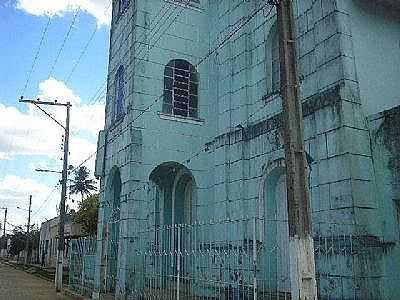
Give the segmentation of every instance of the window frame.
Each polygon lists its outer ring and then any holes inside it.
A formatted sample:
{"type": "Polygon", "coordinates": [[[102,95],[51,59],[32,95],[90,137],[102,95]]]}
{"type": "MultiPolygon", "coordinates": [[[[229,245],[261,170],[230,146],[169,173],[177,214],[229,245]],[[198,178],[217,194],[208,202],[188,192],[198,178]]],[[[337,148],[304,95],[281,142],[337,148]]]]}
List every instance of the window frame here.
{"type": "Polygon", "coordinates": [[[181,118],[199,120],[199,88],[200,84],[199,77],[199,73],[193,65],[187,61],[182,59],[173,59],[164,67],[164,77],[162,113],[176,117],[181,118]]]}
{"type": "Polygon", "coordinates": [[[275,21],[269,29],[266,35],[265,44],[265,69],[266,79],[267,93],[268,97],[280,95],[281,91],[280,65],[279,58],[280,54],[277,26],[277,21],[275,21]]]}
{"type": "Polygon", "coordinates": [[[114,122],[116,122],[123,119],[125,114],[125,80],[124,76],[125,72],[125,69],[123,65],[120,65],[117,70],[116,75],[115,73],[114,83],[115,89],[113,105],[113,118],[114,122]],[[119,87],[121,83],[122,87],[119,87]],[[121,95],[120,93],[122,93],[122,97],[121,95]]]}

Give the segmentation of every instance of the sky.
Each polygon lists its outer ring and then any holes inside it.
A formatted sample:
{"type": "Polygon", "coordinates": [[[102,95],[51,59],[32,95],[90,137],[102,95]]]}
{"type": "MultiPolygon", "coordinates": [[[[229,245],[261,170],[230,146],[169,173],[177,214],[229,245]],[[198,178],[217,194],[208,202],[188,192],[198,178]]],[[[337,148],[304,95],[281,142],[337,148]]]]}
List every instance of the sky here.
{"type": "MultiPolygon", "coordinates": [[[[71,102],[70,164],[77,166],[96,151],[97,134],[104,126],[105,83],[107,71],[111,9],[111,0],[0,0],[0,208],[8,207],[7,228],[10,232],[14,226],[22,225],[26,226],[28,213],[29,195],[32,195],[32,224],[38,224],[57,215],[57,209],[60,199],[60,188],[55,188],[61,176],[55,173],[38,173],[35,169],[42,168],[60,171],[62,167],[62,145],[63,129],[33,105],[17,102],[22,95],[25,99],[38,99],[45,101],[71,102]]],[[[66,112],[64,107],[42,107],[61,123],[65,123],[66,112]]],[[[68,207],[75,208],[81,196],[72,196],[67,202],[68,207]]],[[[94,157],[85,164],[90,170],[93,179],[94,157]]],[[[0,223],[3,224],[4,210],[0,210],[0,223]]]]}

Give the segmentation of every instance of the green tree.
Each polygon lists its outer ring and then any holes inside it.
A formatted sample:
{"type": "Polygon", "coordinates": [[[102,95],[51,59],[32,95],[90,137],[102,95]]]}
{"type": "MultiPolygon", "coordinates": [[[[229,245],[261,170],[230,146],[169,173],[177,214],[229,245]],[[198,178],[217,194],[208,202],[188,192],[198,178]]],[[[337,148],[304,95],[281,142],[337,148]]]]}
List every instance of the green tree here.
{"type": "Polygon", "coordinates": [[[0,249],[6,249],[8,237],[8,235],[7,233],[5,237],[3,236],[0,237],[0,249]]]}
{"type": "Polygon", "coordinates": [[[77,170],[75,171],[75,175],[74,179],[71,180],[72,182],[69,187],[70,189],[70,193],[73,194],[80,194],[81,196],[81,200],[83,201],[84,196],[90,196],[92,191],[96,191],[97,189],[95,185],[96,183],[94,179],[89,179],[90,173],[87,167],[83,166],[82,166],[77,170]]]}
{"type": "Polygon", "coordinates": [[[79,203],[77,212],[75,214],[74,221],[82,224],[84,229],[88,234],[92,235],[96,234],[97,230],[98,212],[99,195],[97,193],[86,198],[79,203]]]}
{"type": "Polygon", "coordinates": [[[29,234],[29,241],[30,239],[29,246],[29,251],[35,250],[39,248],[40,236],[40,230],[37,226],[32,228],[29,234]]]}
{"type": "Polygon", "coordinates": [[[11,236],[11,241],[9,253],[13,256],[18,255],[19,257],[20,252],[24,250],[25,249],[26,239],[26,234],[20,227],[16,227],[13,231],[13,233],[11,236]]]}

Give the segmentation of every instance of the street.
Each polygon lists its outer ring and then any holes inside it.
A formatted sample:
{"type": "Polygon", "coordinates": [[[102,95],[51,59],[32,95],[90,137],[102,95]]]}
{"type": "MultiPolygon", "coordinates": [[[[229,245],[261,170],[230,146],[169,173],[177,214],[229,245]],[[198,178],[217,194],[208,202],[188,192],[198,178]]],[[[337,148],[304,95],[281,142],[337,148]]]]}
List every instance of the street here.
{"type": "Polygon", "coordinates": [[[55,291],[53,283],[29,274],[25,272],[0,263],[0,300],[69,300],[69,297],[58,295],[55,291]]]}

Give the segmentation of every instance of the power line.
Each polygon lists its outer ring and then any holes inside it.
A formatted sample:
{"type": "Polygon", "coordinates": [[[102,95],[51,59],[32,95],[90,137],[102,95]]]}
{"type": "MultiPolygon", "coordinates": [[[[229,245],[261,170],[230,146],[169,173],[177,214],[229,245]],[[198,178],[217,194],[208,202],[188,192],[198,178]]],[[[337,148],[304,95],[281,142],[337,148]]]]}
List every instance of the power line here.
{"type": "MultiPolygon", "coordinates": [[[[87,50],[99,28],[96,23],[96,25],[95,28],[89,38],[82,50],[78,58],[67,77],[66,78],[65,82],[68,83],[77,67],[80,63],[87,50]]],[[[112,0],[111,0],[107,6],[104,10],[104,13],[107,13],[109,9],[112,4],[112,0]]]]}
{"type": "Polygon", "coordinates": [[[38,208],[32,213],[32,217],[37,215],[40,211],[51,198],[53,194],[58,188],[60,185],[60,183],[57,183],[53,188],[51,191],[39,207],[40,208],[38,208]]]}
{"type": "Polygon", "coordinates": [[[12,224],[8,221],[6,221],[7,224],[15,228],[23,227],[25,225],[16,225],[12,224]]]}
{"type": "MultiPolygon", "coordinates": [[[[246,19],[244,23],[243,23],[235,30],[229,35],[214,49],[209,51],[209,53],[198,62],[195,66],[196,67],[199,65],[210,56],[214,53],[228,41],[233,36],[242,28],[249,23],[251,19],[252,19],[262,10],[266,7],[267,3],[262,6],[244,19],[246,19]]],[[[163,31],[163,32],[153,44],[145,44],[143,41],[139,46],[139,47],[142,45],[146,46],[144,47],[149,46],[145,55],[155,46],[169,27],[167,29],[163,31]]],[[[184,10],[184,6],[175,18],[171,21],[174,22],[184,10]]],[[[273,7],[271,7],[268,13],[268,16],[272,11],[273,7]]],[[[166,18],[168,19],[174,14],[172,13],[166,18]]],[[[145,59],[140,57],[136,59],[138,60],[145,59]]],[[[118,49],[119,50],[122,46],[122,42],[118,49]]],[[[154,33],[150,39],[156,35],[154,33]]],[[[110,73],[111,73],[115,70],[111,70],[110,73]]],[[[141,55],[139,51],[138,56],[141,55]]],[[[134,42],[136,43],[134,44],[138,43],[140,42],[134,42]]],[[[145,37],[146,33],[144,33],[145,37]]],[[[107,82],[105,81],[103,84],[107,82]]],[[[165,16],[165,12],[164,15],[162,16],[165,16]]],[[[164,23],[162,24],[165,24],[165,20],[164,23]]],[[[129,50],[125,51],[128,52],[129,50]]],[[[128,35],[129,36],[130,32],[128,35]]]]}
{"type": "MultiPolygon", "coordinates": [[[[106,79],[99,88],[96,92],[91,99],[88,104],[89,105],[93,103],[100,98],[103,94],[103,92],[106,92],[107,85],[107,79],[106,79]]],[[[184,10],[184,8],[181,9],[181,10],[164,30],[161,34],[161,36],[155,41],[153,45],[147,49],[147,53],[148,52],[153,48],[154,48],[157,43],[165,32],[169,29],[172,24],[177,18],[184,10]]],[[[89,160],[96,155],[96,152],[92,154],[75,168],[72,170],[75,171],[89,160]]],[[[166,22],[173,14],[172,12],[164,21],[162,25],[158,26],[159,22],[157,21],[155,26],[149,31],[151,32],[157,27],[161,28],[166,22]]],[[[151,24],[153,24],[156,19],[157,16],[160,15],[161,11],[162,11],[166,4],[164,4],[153,19],[149,26],[151,29],[151,24]]],[[[163,15],[161,19],[166,15],[167,11],[172,9],[169,8],[163,15]]],[[[144,32],[142,36],[144,38],[147,36],[146,32],[144,32]]],[[[127,38],[129,37],[133,30],[132,28],[129,33],[127,38]]],[[[174,12],[177,8],[177,6],[174,6],[174,12]]],[[[138,56],[141,54],[139,50],[138,56]]],[[[157,28],[156,33],[159,32],[157,28]]],[[[143,45],[139,44],[139,47],[143,45]]],[[[154,36],[154,33],[151,35],[154,36]]],[[[133,17],[132,15],[131,20],[133,17]]],[[[141,48],[144,49],[146,48],[141,48]]]]}
{"type": "MultiPolygon", "coordinates": [[[[22,94],[24,94],[29,83],[31,75],[33,72],[34,67],[39,56],[39,53],[43,44],[46,34],[51,23],[51,17],[49,17],[45,27],[37,50],[30,70],[28,74],[28,77],[24,86],[22,94]]],[[[60,56],[71,33],[73,27],[76,22],[79,12],[79,7],[75,12],[67,33],[65,37],[56,57],[53,63],[50,71],[49,76],[50,77],[57,63],[60,56]]],[[[82,50],[78,59],[74,65],[66,79],[66,84],[71,78],[73,73],[81,61],[87,50],[95,35],[99,28],[96,26],[91,35],[89,39],[82,50]]],[[[52,195],[56,190],[59,187],[60,183],[57,183],[38,209],[32,214],[32,217],[38,214],[44,206],[50,199],[52,195]]],[[[111,0],[105,10],[106,13],[113,2],[111,0]]],[[[51,115],[46,113],[50,118],[55,119],[51,115]]]]}
{"type": "MultiPolygon", "coordinates": [[[[145,47],[141,49],[145,49],[149,45],[144,43],[144,39],[145,39],[150,35],[150,40],[166,22],[172,15],[173,13],[178,7],[177,5],[169,3],[170,7],[161,15],[161,13],[169,2],[165,2],[159,10],[155,16],[150,23],[149,26],[150,32],[144,32],[134,43],[133,48],[138,44],[140,45],[137,47],[145,47]],[[171,9],[172,7],[174,8],[171,14],[170,13],[164,21],[163,24],[159,26],[160,21],[162,20],[171,9]],[[153,23],[155,23],[154,27],[152,28],[153,23]],[[143,42],[139,41],[143,38],[143,42]],[[152,31],[156,29],[155,33],[152,31]],[[157,18],[157,22],[155,22],[156,20],[157,18]]],[[[122,47],[123,44],[127,41],[134,30],[134,25],[127,34],[125,38],[120,44],[119,47],[113,52],[118,52],[122,47]]],[[[163,32],[161,35],[165,33],[180,14],[184,11],[184,6],[176,17],[172,21],[168,27],[163,32]]],[[[94,99],[99,90],[107,83],[107,78],[100,86],[96,93],[90,99],[94,99]]],[[[155,45],[159,39],[158,40],[146,51],[150,51],[155,45]]],[[[115,39],[118,39],[123,33],[122,31],[115,39]]],[[[134,15],[132,15],[128,21],[133,20],[134,15]]],[[[142,53],[139,51],[138,56],[142,53]]],[[[113,73],[112,69],[109,73],[113,73]]],[[[191,0],[186,0],[187,3],[191,0]]],[[[129,49],[125,52],[127,52],[131,49],[129,49]]],[[[142,50],[138,48],[138,50],[142,50]]]]}
{"type": "MultiPolygon", "coordinates": [[[[206,145],[196,152],[193,152],[186,158],[177,163],[184,164],[186,163],[186,167],[191,171],[193,171],[194,170],[187,165],[188,164],[195,158],[199,157],[202,153],[206,153],[209,149],[207,145],[209,143],[206,143],[206,145]]],[[[235,126],[236,128],[240,128],[240,126],[244,126],[247,121],[261,111],[255,111],[255,112],[251,114],[244,120],[240,123],[235,126]]],[[[132,190],[129,194],[134,194],[144,188],[141,186],[137,188],[132,190]]],[[[170,170],[166,175],[171,175],[174,171],[175,170],[170,170]]],[[[261,109],[265,108],[268,103],[266,102],[261,108],[261,109]]],[[[152,165],[154,165],[151,163],[144,163],[140,162],[141,164],[152,165]]],[[[264,175],[260,175],[253,178],[260,178],[264,175]]],[[[144,181],[139,181],[142,183],[147,183],[144,181]]],[[[229,131],[229,133],[231,132],[233,131],[229,131]]]]}
{"type": "MultiPolygon", "coordinates": [[[[150,34],[158,25],[160,20],[165,16],[167,12],[172,6],[170,3],[170,8],[159,18],[160,15],[166,6],[168,2],[164,2],[164,3],[152,20],[149,26],[150,30],[150,34]],[[158,20],[157,21],[152,29],[151,27],[156,20],[158,20]]],[[[101,89],[105,86],[105,90],[107,87],[107,78],[100,86],[96,91],[94,95],[91,97],[91,101],[88,101],[90,105],[95,98],[96,100],[96,96],[101,89]]],[[[134,25],[132,27],[125,38],[122,42],[120,46],[114,51],[117,52],[121,49],[122,45],[123,44],[128,40],[134,29],[134,25]]],[[[147,34],[149,33],[145,32],[139,37],[145,39],[147,34]]],[[[128,21],[128,22],[133,20],[134,14],[132,14],[132,15],[128,21]]],[[[116,38],[117,40],[123,33],[122,31],[116,38]]],[[[135,45],[138,43],[136,40],[135,45]]],[[[176,6],[174,6],[175,8],[176,10],[176,6]]],[[[139,46],[141,45],[140,43],[139,46]]]]}
{"type": "Polygon", "coordinates": [[[89,39],[85,45],[79,56],[77,61],[75,63],[70,72],[66,78],[65,83],[67,84],[71,78],[72,76],[72,75],[81,61],[87,50],[95,35],[98,30],[97,24],[91,35],[89,39]]]}
{"type": "Polygon", "coordinates": [[[50,71],[48,77],[49,79],[52,75],[54,70],[59,58],[60,58],[61,53],[62,53],[68,39],[72,31],[72,29],[75,23],[80,12],[79,7],[75,12],[74,14],[68,30],[61,45],[56,57],[50,69],[50,71]]]}
{"type": "MultiPolygon", "coordinates": [[[[199,60],[199,62],[194,66],[196,67],[199,65],[210,56],[214,53],[220,48],[229,40],[242,28],[248,24],[261,10],[263,10],[266,5],[265,3],[262,7],[254,11],[251,15],[247,16],[245,21],[235,30],[230,34],[223,39],[215,48],[210,51],[209,52],[206,56],[199,60]]],[[[267,12],[267,16],[271,13],[274,7],[272,5],[268,13],[267,12]]]]}
{"type": "MultiPolygon", "coordinates": [[[[143,33],[135,42],[134,40],[134,46],[138,43],[140,39],[144,39],[149,36],[154,29],[158,27],[160,21],[164,18],[168,11],[170,11],[173,6],[175,12],[176,8],[177,10],[177,5],[165,1],[164,3],[152,20],[149,25],[149,28],[150,32],[143,32],[143,33]],[[170,5],[168,9],[161,15],[161,13],[167,5],[170,5]],[[152,26],[155,21],[154,27],[152,29],[151,25],[152,26]]],[[[129,39],[131,35],[134,31],[139,26],[135,24],[135,26],[131,26],[131,28],[124,39],[120,44],[118,48],[113,51],[117,53],[118,53],[124,43],[129,39]]],[[[122,30],[114,39],[117,40],[125,33],[122,30]]],[[[134,17],[134,13],[127,21],[128,22],[132,21],[134,17]]],[[[189,1],[191,0],[187,0],[185,1],[189,1]]]]}
{"type": "MultiPolygon", "coordinates": [[[[254,18],[268,3],[266,3],[257,9],[251,14],[249,16],[246,21],[236,28],[220,43],[219,43],[217,47],[207,53],[207,54],[204,58],[200,59],[196,66],[198,66],[202,63],[220,48],[231,38],[240,30],[250,22],[250,20],[254,18]]],[[[104,148],[107,144],[112,142],[130,128],[131,125],[145,113],[155,105],[159,100],[163,98],[164,94],[159,95],[154,101],[143,110],[131,121],[123,128],[122,128],[120,132],[110,140],[106,141],[103,145],[98,148],[98,150],[104,148]]],[[[95,151],[78,166],[81,166],[96,155],[97,151],[95,151]]],[[[192,159],[198,155],[198,153],[196,153],[188,160],[192,159]]],[[[271,7],[268,13],[268,15],[273,11],[273,7],[271,7]]],[[[167,28],[164,32],[169,29],[167,28]]]]}
{"type": "Polygon", "coordinates": [[[48,17],[48,19],[47,23],[46,23],[37,49],[31,66],[28,73],[27,78],[22,91],[21,95],[23,95],[25,92],[28,86],[37,61],[45,39],[45,37],[48,31],[48,29],[51,23],[51,17],[48,17]]]}

